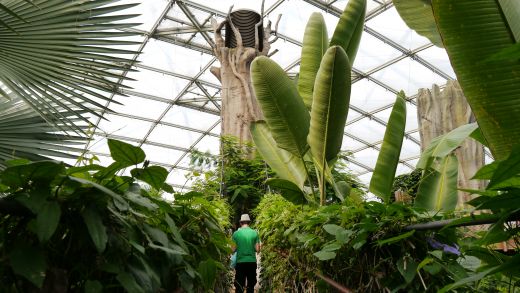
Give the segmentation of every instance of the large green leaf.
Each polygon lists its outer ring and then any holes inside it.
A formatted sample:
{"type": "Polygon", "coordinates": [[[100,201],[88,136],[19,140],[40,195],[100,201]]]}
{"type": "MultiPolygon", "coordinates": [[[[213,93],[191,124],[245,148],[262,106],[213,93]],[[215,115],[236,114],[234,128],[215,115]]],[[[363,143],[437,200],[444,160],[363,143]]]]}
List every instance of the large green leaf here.
{"type": "Polygon", "coordinates": [[[266,184],[277,191],[279,191],[284,198],[296,205],[302,204],[306,202],[306,199],[304,194],[300,188],[290,181],[282,179],[274,178],[266,180],[266,184]]]}
{"type": "Polygon", "coordinates": [[[382,145],[372,177],[370,182],[369,191],[373,193],[386,202],[389,202],[394,179],[398,164],[405,131],[406,121],[406,109],[405,94],[401,91],[398,95],[392,110],[385,133],[382,145]]]}
{"type": "Polygon", "coordinates": [[[138,164],[144,161],[145,157],[144,151],[140,148],[124,142],[111,139],[109,139],[108,144],[110,151],[111,156],[115,161],[127,166],[134,165],[138,164]]]}
{"type": "Polygon", "coordinates": [[[126,198],[131,202],[142,207],[147,209],[151,211],[154,211],[158,209],[158,206],[154,203],[148,198],[141,195],[140,194],[129,191],[125,193],[126,198]]]}
{"type": "Polygon", "coordinates": [[[307,108],[311,110],[313,93],[316,75],[320,66],[321,60],[328,47],[328,37],[326,25],[322,13],[314,12],[309,19],[304,33],[300,65],[300,69],[298,83],[298,90],[307,108]]]}
{"type": "Polygon", "coordinates": [[[331,251],[327,251],[321,250],[312,254],[318,258],[318,259],[322,261],[334,259],[336,257],[336,253],[331,251]]]}
{"type": "Polygon", "coordinates": [[[103,223],[101,217],[97,211],[93,207],[88,207],[82,212],[82,216],[85,223],[88,229],[91,238],[98,252],[102,253],[105,249],[108,239],[106,228],[103,223]]]}
{"type": "Polygon", "coordinates": [[[495,61],[514,60],[519,60],[520,58],[520,42],[503,49],[487,58],[485,61],[491,62],[495,61]]]}
{"type": "Polygon", "coordinates": [[[417,269],[418,265],[411,257],[403,257],[397,261],[397,268],[405,280],[407,284],[411,282],[417,273],[417,269]]]}
{"type": "Polygon", "coordinates": [[[115,201],[120,202],[124,201],[122,197],[118,194],[106,187],[102,185],[92,181],[77,177],[72,176],[68,176],[68,179],[83,184],[90,186],[91,186],[96,189],[113,198],[114,200],[115,201]]]}
{"type": "Polygon", "coordinates": [[[177,243],[181,247],[186,251],[189,251],[185,241],[182,236],[179,229],[171,217],[167,214],[165,214],[165,220],[169,227],[173,235],[173,238],[177,243]]]}
{"type": "Polygon", "coordinates": [[[117,276],[116,278],[124,289],[128,292],[137,293],[144,293],[145,291],[136,281],[136,279],[130,274],[126,272],[120,272],[117,276]]]}
{"type": "Polygon", "coordinates": [[[328,49],[323,58],[316,78],[308,140],[312,155],[319,168],[323,169],[326,163],[336,158],[341,148],[349,105],[351,84],[350,69],[351,69],[348,57],[343,49],[338,46],[333,46],[328,49]]]}
{"type": "Polygon", "coordinates": [[[36,220],[37,235],[41,243],[42,242],[46,242],[51,238],[55,231],[58,226],[61,215],[61,211],[60,207],[58,203],[54,201],[46,201],[39,209],[36,220]]]}
{"type": "Polygon", "coordinates": [[[159,191],[163,186],[166,180],[168,175],[168,171],[164,168],[159,166],[149,166],[151,167],[140,168],[136,168],[131,170],[131,175],[138,179],[143,181],[147,183],[152,187],[159,191]]]}
{"type": "Polygon", "coordinates": [[[253,87],[258,101],[261,106],[266,121],[278,146],[286,150],[299,157],[303,157],[308,149],[307,140],[310,116],[301,97],[299,95],[296,87],[282,68],[270,59],[264,56],[260,56],[253,61],[251,65],[251,75],[253,87]]]}
{"type": "Polygon", "coordinates": [[[451,284],[447,285],[439,290],[438,293],[443,293],[451,291],[466,284],[475,282],[479,281],[483,279],[487,276],[500,272],[504,272],[504,276],[512,276],[511,272],[517,273],[520,265],[520,255],[517,254],[512,257],[507,259],[501,264],[496,266],[492,266],[480,272],[471,275],[465,278],[459,279],[455,282],[451,284]]]}
{"type": "Polygon", "coordinates": [[[8,186],[15,190],[20,187],[23,187],[30,183],[34,183],[47,185],[57,176],[65,172],[65,167],[62,162],[52,161],[43,161],[41,162],[37,162],[24,165],[17,165],[6,169],[0,176],[3,184],[8,186]]]}
{"type": "Polygon", "coordinates": [[[302,160],[289,152],[278,147],[277,146],[268,127],[265,122],[261,121],[251,124],[251,134],[257,150],[266,162],[277,175],[280,178],[291,181],[301,189],[303,188],[306,178],[306,174],[305,167],[302,160]]]}
{"type": "Polygon", "coordinates": [[[201,278],[203,287],[207,290],[213,289],[215,283],[217,270],[217,263],[212,259],[210,258],[208,259],[199,263],[198,272],[201,278]]]}
{"type": "Polygon", "coordinates": [[[498,0],[503,14],[512,33],[516,41],[520,41],[520,1],[504,0],[498,0]]]}
{"type": "Polygon", "coordinates": [[[439,47],[443,47],[442,40],[440,35],[437,29],[430,0],[392,0],[397,11],[403,20],[407,25],[409,27],[418,33],[418,34],[427,38],[435,45],[439,47]]]}
{"type": "Polygon", "coordinates": [[[520,17],[518,10],[512,11],[504,11],[496,0],[483,0],[479,1],[465,0],[451,1],[433,0],[432,4],[437,25],[456,75],[494,157],[499,160],[505,159],[509,154],[513,145],[520,141],[520,115],[515,114],[520,108],[520,63],[515,60],[499,60],[492,62],[483,61],[504,49],[518,42],[516,38],[520,17]]]}
{"type": "Polygon", "coordinates": [[[444,157],[460,146],[465,139],[470,136],[473,132],[478,131],[478,127],[477,123],[472,123],[470,124],[463,125],[443,135],[437,137],[433,139],[428,146],[421,155],[416,167],[425,170],[429,168],[433,162],[434,158],[440,158],[444,157]]]}
{"type": "Polygon", "coordinates": [[[367,0],[350,0],[344,10],[334,31],[330,44],[331,47],[335,45],[341,46],[347,54],[351,64],[353,64],[356,56],[364,26],[365,16],[367,4],[367,0]]]}
{"type": "Polygon", "coordinates": [[[418,207],[434,211],[451,211],[455,209],[458,199],[457,190],[458,168],[458,161],[455,155],[450,155],[445,157],[440,165],[439,170],[431,170],[431,173],[427,173],[420,183],[415,201],[415,206],[418,207]]]}
{"type": "Polygon", "coordinates": [[[498,163],[498,165],[492,165],[497,168],[494,171],[490,181],[487,187],[488,189],[492,188],[505,181],[520,174],[520,146],[515,146],[509,157],[505,160],[498,163]]]}
{"type": "MultiPolygon", "coordinates": [[[[91,115],[100,116],[107,109],[104,102],[110,100],[112,94],[121,86],[117,79],[129,79],[122,76],[123,72],[129,69],[132,59],[116,57],[121,54],[136,54],[132,50],[116,49],[116,46],[139,44],[132,41],[122,41],[119,37],[136,35],[134,33],[122,32],[117,30],[137,25],[123,21],[136,15],[119,15],[122,10],[135,6],[136,4],[113,5],[117,0],[103,0],[81,1],[58,0],[54,1],[35,0],[33,4],[28,1],[2,1],[4,9],[0,9],[0,82],[9,90],[1,92],[0,96],[23,99],[42,116],[52,119],[61,118],[60,111],[71,111],[75,117],[87,121],[82,111],[88,111],[91,115]]],[[[77,129],[73,121],[67,118],[67,129],[77,129]]]]}
{"type": "Polygon", "coordinates": [[[517,192],[507,192],[509,193],[504,193],[494,196],[480,196],[468,202],[468,204],[476,207],[476,209],[483,210],[487,210],[498,211],[502,210],[515,209],[520,206],[520,194],[517,192]]]}
{"type": "Polygon", "coordinates": [[[477,179],[490,180],[492,177],[500,162],[499,161],[495,161],[491,163],[486,165],[485,165],[479,169],[471,179],[477,179]]]}

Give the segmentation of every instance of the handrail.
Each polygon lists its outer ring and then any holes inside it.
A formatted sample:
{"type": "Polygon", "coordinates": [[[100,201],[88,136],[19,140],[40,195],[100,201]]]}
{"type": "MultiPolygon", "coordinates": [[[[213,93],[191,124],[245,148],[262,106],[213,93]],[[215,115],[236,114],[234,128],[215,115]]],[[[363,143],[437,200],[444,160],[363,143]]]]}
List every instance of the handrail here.
{"type": "MultiPolygon", "coordinates": [[[[414,224],[404,227],[404,231],[419,230],[431,230],[440,229],[450,224],[455,221],[459,220],[461,219],[449,219],[447,220],[442,220],[423,223],[414,224]]],[[[501,218],[498,216],[492,216],[491,213],[489,218],[479,219],[478,218],[471,221],[453,224],[451,227],[476,226],[474,225],[492,224],[498,222],[501,218]]],[[[520,211],[511,215],[505,220],[506,222],[513,221],[520,221],[520,211]]]]}
{"type": "Polygon", "coordinates": [[[332,279],[319,273],[320,272],[315,272],[315,275],[327,283],[332,286],[340,292],[345,293],[353,293],[353,291],[347,288],[336,282],[332,279]]]}
{"type": "MultiPolygon", "coordinates": [[[[314,274],[328,284],[332,286],[340,292],[345,293],[354,293],[351,289],[347,288],[340,284],[335,281],[329,277],[317,271],[314,271],[314,274]]],[[[286,258],[289,263],[293,262],[296,266],[304,268],[308,270],[309,271],[313,271],[313,270],[306,266],[297,262],[298,261],[291,260],[289,255],[285,252],[278,249],[274,249],[275,252],[281,256],[285,258],[286,258]]]]}

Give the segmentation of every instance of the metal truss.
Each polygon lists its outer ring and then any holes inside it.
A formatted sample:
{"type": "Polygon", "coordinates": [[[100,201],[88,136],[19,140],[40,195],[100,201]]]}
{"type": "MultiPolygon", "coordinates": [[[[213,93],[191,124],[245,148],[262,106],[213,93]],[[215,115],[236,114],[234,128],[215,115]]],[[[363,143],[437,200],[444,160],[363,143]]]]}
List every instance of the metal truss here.
{"type": "MultiPolygon", "coordinates": [[[[175,169],[186,171],[193,171],[187,166],[182,166],[181,161],[195,149],[200,141],[206,136],[219,137],[211,131],[219,125],[220,119],[205,130],[163,121],[164,117],[173,106],[178,106],[196,110],[214,115],[220,116],[220,85],[200,78],[216,61],[215,56],[195,76],[190,76],[176,72],[157,68],[141,63],[132,64],[134,68],[156,72],[180,80],[187,81],[187,85],[173,97],[162,97],[127,89],[120,89],[118,93],[125,94],[165,103],[165,109],[157,119],[151,119],[129,114],[116,113],[110,114],[118,116],[147,122],[151,123],[151,127],[142,138],[135,138],[101,133],[97,131],[91,135],[114,138],[135,143],[139,145],[145,144],[182,151],[183,155],[174,163],[152,162],[166,167],[171,171],[175,169]],[[163,125],[188,131],[199,135],[197,140],[187,148],[179,147],[150,141],[149,136],[158,125],[163,125]],[[201,92],[196,94],[191,92],[195,89],[201,92]],[[217,92],[213,96],[209,90],[217,92]]],[[[150,31],[144,31],[136,29],[124,29],[142,34],[144,38],[133,59],[135,61],[151,38],[212,56],[214,44],[212,37],[212,29],[209,23],[212,17],[221,18],[226,17],[227,12],[206,6],[192,0],[168,0],[166,7],[152,27],[150,31]],[[172,16],[167,13],[175,6],[183,13],[186,19],[172,16]],[[176,23],[174,27],[158,28],[164,19],[176,23]],[[199,33],[204,40],[204,44],[198,43],[194,39],[199,33]],[[205,18],[198,18],[202,13],[205,18]]],[[[364,28],[365,33],[369,34],[402,54],[377,66],[365,72],[357,68],[353,68],[352,83],[365,79],[387,91],[397,94],[398,90],[386,83],[374,77],[374,74],[383,70],[404,59],[409,58],[447,80],[454,78],[417,54],[431,47],[432,43],[410,50],[371,28],[368,23],[364,28]]],[[[350,109],[360,114],[358,118],[350,120],[347,125],[358,123],[365,118],[369,119],[386,127],[386,122],[375,115],[392,107],[391,102],[373,111],[367,111],[350,104],[350,109]]],[[[300,0],[316,7],[324,12],[339,18],[342,11],[333,5],[337,0],[300,0]]],[[[393,7],[391,0],[368,0],[378,3],[377,7],[367,13],[366,18],[367,22],[393,7]]],[[[379,150],[381,141],[370,142],[345,132],[345,136],[364,145],[351,151],[354,155],[368,148],[379,150]]],[[[266,7],[264,14],[266,17],[277,13],[278,9],[287,0],[277,0],[270,7],[266,7]]],[[[372,167],[366,165],[351,158],[350,162],[363,169],[358,175],[363,175],[373,171],[372,167]]],[[[300,42],[290,36],[279,33],[273,32],[279,38],[295,45],[302,46],[300,42]]],[[[401,159],[400,163],[411,169],[415,167],[409,162],[419,158],[417,156],[401,159]]],[[[405,133],[405,138],[419,145],[418,140],[411,135],[419,131],[415,129],[405,133]]],[[[285,70],[289,72],[298,65],[300,61],[297,57],[285,70]]],[[[414,95],[406,98],[407,102],[412,105],[416,104],[414,95]]],[[[98,155],[108,155],[94,152],[90,153],[98,155]]],[[[95,123],[96,127],[100,121],[99,119],[95,123]]]]}

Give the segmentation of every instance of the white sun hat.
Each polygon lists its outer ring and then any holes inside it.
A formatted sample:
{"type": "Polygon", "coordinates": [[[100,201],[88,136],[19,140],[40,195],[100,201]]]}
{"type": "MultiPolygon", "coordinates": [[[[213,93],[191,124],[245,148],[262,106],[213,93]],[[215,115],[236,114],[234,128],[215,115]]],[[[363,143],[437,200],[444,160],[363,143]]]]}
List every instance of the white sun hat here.
{"type": "Polygon", "coordinates": [[[247,214],[242,214],[240,220],[240,222],[249,222],[251,221],[249,215],[247,214]]]}

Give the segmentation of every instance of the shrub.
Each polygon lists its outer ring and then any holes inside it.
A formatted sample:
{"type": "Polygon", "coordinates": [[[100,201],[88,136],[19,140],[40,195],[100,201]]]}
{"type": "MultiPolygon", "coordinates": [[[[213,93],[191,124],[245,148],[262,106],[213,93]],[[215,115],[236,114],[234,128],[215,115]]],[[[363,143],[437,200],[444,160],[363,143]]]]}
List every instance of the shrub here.
{"type": "Polygon", "coordinates": [[[163,200],[153,188],[174,191],[164,183],[168,172],[161,167],[149,166],[141,149],[121,142],[109,140],[109,146],[115,162],[107,167],[91,164],[80,167],[69,167],[60,162],[48,161],[32,163],[25,161],[15,161],[0,174],[2,196],[0,200],[0,210],[3,215],[0,219],[0,292],[66,292],[71,291],[102,292],[170,292],[182,288],[187,292],[216,290],[224,292],[228,284],[227,267],[221,263],[227,260],[229,239],[224,230],[229,227],[229,207],[219,198],[206,197],[199,193],[177,194],[177,200],[173,203],[163,200]],[[115,172],[131,166],[130,176],[117,176],[115,172]],[[152,189],[142,189],[138,181],[147,183],[152,189]]]}
{"type": "Polygon", "coordinates": [[[323,282],[316,276],[318,272],[357,292],[381,292],[387,290],[401,290],[412,292],[436,291],[444,286],[468,275],[472,269],[467,262],[475,258],[462,256],[454,229],[447,229],[437,233],[413,231],[404,231],[403,227],[417,221],[425,221],[429,219],[421,211],[398,203],[386,204],[375,202],[332,204],[316,208],[312,206],[295,206],[279,195],[267,195],[257,207],[257,226],[263,243],[262,258],[262,288],[270,288],[274,291],[320,290],[327,291],[323,282]]]}

